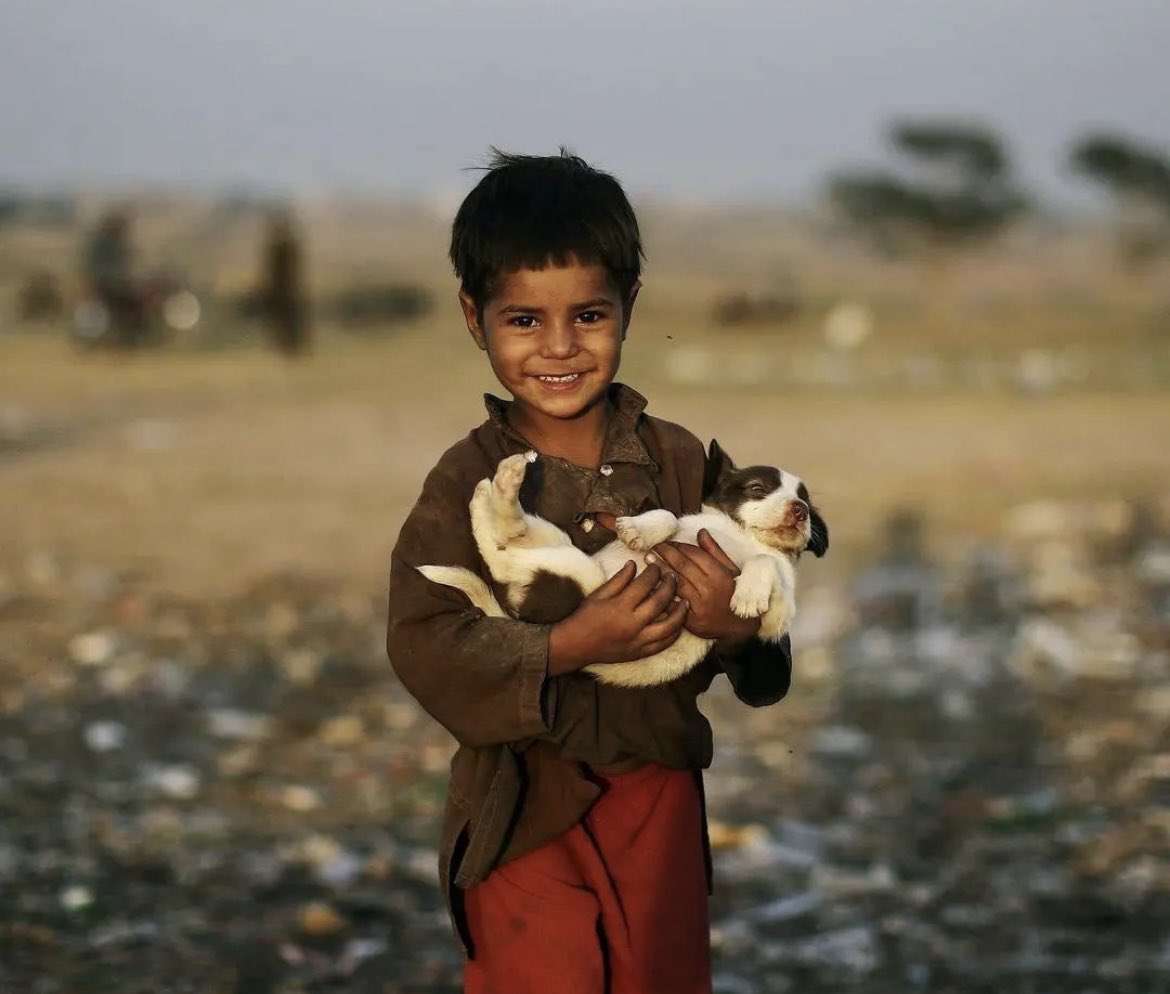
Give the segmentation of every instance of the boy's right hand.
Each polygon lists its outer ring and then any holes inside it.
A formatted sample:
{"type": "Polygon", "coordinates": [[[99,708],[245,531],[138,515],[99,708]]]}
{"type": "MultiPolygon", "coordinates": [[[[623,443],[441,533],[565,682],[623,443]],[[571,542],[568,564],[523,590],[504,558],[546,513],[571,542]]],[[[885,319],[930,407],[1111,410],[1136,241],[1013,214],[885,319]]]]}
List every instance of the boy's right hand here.
{"type": "Polygon", "coordinates": [[[630,562],[581,602],[572,614],[552,626],[549,638],[548,673],[553,676],[576,671],[591,663],[617,663],[635,660],[654,654],[670,646],[683,630],[688,608],[686,601],[675,599],[677,577],[671,572],[664,577],[659,567],[649,566],[637,576],[635,564],[630,562]]]}

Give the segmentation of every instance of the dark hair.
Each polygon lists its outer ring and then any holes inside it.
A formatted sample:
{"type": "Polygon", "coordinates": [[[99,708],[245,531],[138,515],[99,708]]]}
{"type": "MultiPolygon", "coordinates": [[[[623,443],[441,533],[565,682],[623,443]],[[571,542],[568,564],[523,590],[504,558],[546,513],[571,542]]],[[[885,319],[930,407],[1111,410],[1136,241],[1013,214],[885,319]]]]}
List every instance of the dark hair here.
{"type": "Polygon", "coordinates": [[[490,296],[498,275],[524,268],[538,269],[577,261],[603,265],[625,299],[640,276],[643,255],[636,216],[619,182],[613,176],[592,167],[563,147],[557,156],[535,156],[511,154],[492,148],[486,174],[466,197],[455,216],[449,254],[462,289],[481,307],[490,296]]]}

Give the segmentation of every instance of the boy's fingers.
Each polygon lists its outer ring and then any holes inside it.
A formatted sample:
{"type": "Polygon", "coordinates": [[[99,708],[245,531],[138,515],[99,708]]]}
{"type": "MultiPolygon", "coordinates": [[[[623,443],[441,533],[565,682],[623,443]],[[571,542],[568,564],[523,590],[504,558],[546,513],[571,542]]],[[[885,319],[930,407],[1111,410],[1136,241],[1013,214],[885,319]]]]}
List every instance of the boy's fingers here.
{"type": "Polygon", "coordinates": [[[703,596],[702,589],[680,574],[677,574],[679,578],[675,595],[691,603],[695,603],[701,600],[703,596]]]}
{"type": "Polygon", "coordinates": [[[675,594],[694,602],[702,599],[702,590],[706,583],[706,576],[690,560],[688,556],[665,542],[662,546],[656,546],[650,556],[656,556],[661,549],[660,561],[666,566],[675,569],[675,574],[678,578],[678,587],[675,594]]]}
{"type": "Polygon", "coordinates": [[[648,640],[646,654],[653,654],[666,646],[655,647],[661,643],[671,644],[683,628],[688,608],[686,601],[676,601],[663,618],[646,627],[642,633],[643,638],[648,640]]]}
{"type": "Polygon", "coordinates": [[[653,623],[659,622],[665,619],[670,611],[672,610],[677,602],[686,599],[679,595],[677,589],[671,603],[665,607],[663,611],[655,618],[653,619],[653,623]]]}
{"type": "Polygon", "coordinates": [[[711,535],[707,529],[701,529],[698,533],[697,537],[700,547],[719,562],[722,566],[735,575],[739,574],[740,570],[736,563],[731,559],[711,535]]]}
{"type": "Polygon", "coordinates": [[[682,579],[687,580],[694,584],[701,583],[705,575],[688,551],[697,547],[667,542],[655,545],[647,557],[647,561],[660,561],[665,565],[679,574],[682,579]]]}
{"type": "Polygon", "coordinates": [[[723,565],[703,547],[690,544],[670,543],[688,558],[699,575],[706,577],[726,576],[727,571],[723,565]]]}
{"type": "Polygon", "coordinates": [[[626,601],[628,608],[633,611],[658,584],[662,574],[660,568],[653,566],[648,566],[627,584],[617,595],[626,601]]]}
{"type": "Polygon", "coordinates": [[[644,624],[650,623],[666,610],[674,599],[676,592],[677,580],[674,574],[667,574],[654,590],[649,592],[646,596],[635,608],[633,612],[635,618],[644,624]]]}
{"type": "Polygon", "coordinates": [[[607,598],[616,596],[627,588],[636,575],[636,564],[631,560],[625,564],[612,576],[595,589],[591,596],[607,598]]]}

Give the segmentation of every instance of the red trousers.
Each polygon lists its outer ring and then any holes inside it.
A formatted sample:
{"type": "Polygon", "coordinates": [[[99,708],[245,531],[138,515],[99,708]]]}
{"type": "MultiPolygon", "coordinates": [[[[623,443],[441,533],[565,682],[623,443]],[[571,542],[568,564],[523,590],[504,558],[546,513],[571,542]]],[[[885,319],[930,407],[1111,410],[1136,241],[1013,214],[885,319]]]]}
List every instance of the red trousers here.
{"type": "Polygon", "coordinates": [[[596,778],[606,788],[584,819],[561,837],[498,868],[466,893],[465,908],[476,955],[464,971],[465,994],[711,994],[707,880],[701,830],[701,800],[694,774],[651,764],[629,773],[596,778]]]}

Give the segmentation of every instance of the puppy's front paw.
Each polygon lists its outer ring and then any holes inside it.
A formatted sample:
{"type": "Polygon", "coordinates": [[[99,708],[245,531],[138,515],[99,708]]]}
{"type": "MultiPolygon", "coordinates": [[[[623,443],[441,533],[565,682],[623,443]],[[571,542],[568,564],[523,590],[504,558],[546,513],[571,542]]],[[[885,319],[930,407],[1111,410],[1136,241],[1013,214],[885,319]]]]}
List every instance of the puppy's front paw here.
{"type": "Polygon", "coordinates": [[[664,509],[656,509],[633,516],[624,516],[616,519],[615,529],[619,538],[626,547],[634,551],[645,551],[660,543],[671,539],[678,530],[678,521],[672,513],[664,509]]]}
{"type": "Polygon", "coordinates": [[[644,551],[650,548],[653,543],[649,542],[636,522],[636,517],[624,516],[616,519],[615,530],[620,541],[628,548],[634,551],[644,551]]]}
{"type": "Polygon", "coordinates": [[[756,571],[746,570],[736,578],[734,591],[729,604],[734,614],[742,618],[758,618],[767,611],[772,592],[772,585],[768,577],[756,571]]]}

